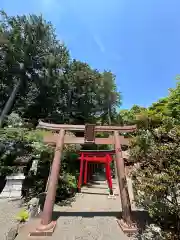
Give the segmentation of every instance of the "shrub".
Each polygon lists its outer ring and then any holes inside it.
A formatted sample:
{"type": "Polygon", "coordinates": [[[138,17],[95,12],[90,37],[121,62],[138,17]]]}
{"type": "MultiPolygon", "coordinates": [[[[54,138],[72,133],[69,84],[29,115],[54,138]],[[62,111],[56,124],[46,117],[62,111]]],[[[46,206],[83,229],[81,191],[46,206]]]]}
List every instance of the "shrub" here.
{"type": "Polygon", "coordinates": [[[180,126],[175,126],[168,130],[165,125],[164,125],[156,129],[149,131],[139,131],[139,133],[136,137],[131,147],[131,156],[134,160],[134,161],[139,163],[139,168],[135,170],[133,174],[134,178],[134,187],[137,193],[136,198],[137,203],[146,209],[156,224],[161,227],[165,234],[170,236],[173,235],[174,239],[180,239],[180,126]]]}

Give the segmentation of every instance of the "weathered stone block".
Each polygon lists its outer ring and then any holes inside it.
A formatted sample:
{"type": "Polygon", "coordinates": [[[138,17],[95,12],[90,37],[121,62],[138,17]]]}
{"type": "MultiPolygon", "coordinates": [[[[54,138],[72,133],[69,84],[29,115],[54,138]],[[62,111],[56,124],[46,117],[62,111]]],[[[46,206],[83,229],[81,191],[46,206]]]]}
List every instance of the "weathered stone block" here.
{"type": "Polygon", "coordinates": [[[6,178],[6,184],[3,190],[0,195],[0,198],[20,198],[21,196],[22,185],[25,178],[24,174],[16,174],[18,175],[14,175],[8,176],[6,178]]]}

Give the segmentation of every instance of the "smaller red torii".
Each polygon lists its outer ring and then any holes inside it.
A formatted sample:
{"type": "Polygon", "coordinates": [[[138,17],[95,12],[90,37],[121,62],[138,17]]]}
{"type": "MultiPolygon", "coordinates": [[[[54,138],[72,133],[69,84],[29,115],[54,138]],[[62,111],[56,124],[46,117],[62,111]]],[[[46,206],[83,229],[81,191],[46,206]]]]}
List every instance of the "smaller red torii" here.
{"type": "Polygon", "coordinates": [[[113,160],[112,157],[115,153],[115,151],[113,150],[81,150],[79,155],[81,156],[79,157],[80,163],[80,172],[78,182],[78,191],[81,192],[81,188],[83,176],[83,172],[84,174],[84,184],[87,184],[87,180],[89,180],[94,172],[97,165],[94,164],[101,163],[105,164],[106,173],[106,177],[109,189],[110,195],[113,195],[113,191],[112,180],[110,164],[112,161],[113,160]]]}

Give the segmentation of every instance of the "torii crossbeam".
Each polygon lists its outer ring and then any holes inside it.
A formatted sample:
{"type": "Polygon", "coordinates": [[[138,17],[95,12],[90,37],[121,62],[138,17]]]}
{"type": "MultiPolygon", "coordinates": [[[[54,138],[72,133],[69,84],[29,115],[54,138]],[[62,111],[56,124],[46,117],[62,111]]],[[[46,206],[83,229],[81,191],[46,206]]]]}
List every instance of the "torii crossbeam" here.
{"type": "Polygon", "coordinates": [[[135,125],[131,126],[98,126],[90,124],[82,125],[55,124],[46,123],[40,121],[38,127],[41,128],[51,130],[59,133],[49,135],[45,136],[44,140],[46,143],[55,145],[55,152],[49,177],[49,183],[43,210],[41,217],[41,224],[35,231],[30,233],[31,236],[40,236],[49,235],[53,233],[56,223],[57,222],[52,221],[52,214],[55,201],[56,191],[58,180],[61,162],[61,156],[64,144],[83,144],[87,143],[104,144],[110,144],[115,145],[116,164],[118,180],[120,192],[122,211],[122,219],[120,220],[122,229],[125,231],[134,231],[135,229],[134,225],[132,221],[131,206],[127,187],[127,183],[125,174],[125,170],[124,161],[122,155],[121,145],[128,145],[128,140],[124,136],[120,136],[119,133],[133,132],[137,129],[135,125]],[[66,131],[75,131],[73,132],[81,131],[86,133],[84,138],[75,137],[71,137],[66,135],[66,131]],[[109,132],[113,134],[111,137],[105,138],[95,138],[95,132],[109,132]]]}

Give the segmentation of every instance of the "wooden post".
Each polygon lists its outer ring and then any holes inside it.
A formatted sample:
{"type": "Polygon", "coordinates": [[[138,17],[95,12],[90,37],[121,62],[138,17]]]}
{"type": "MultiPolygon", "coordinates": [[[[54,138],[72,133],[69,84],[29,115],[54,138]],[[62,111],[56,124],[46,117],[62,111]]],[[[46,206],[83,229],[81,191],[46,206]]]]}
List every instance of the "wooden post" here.
{"type": "Polygon", "coordinates": [[[111,169],[110,164],[111,160],[110,162],[111,159],[108,153],[107,158],[107,168],[108,174],[109,188],[110,195],[113,195],[113,191],[112,180],[111,169]]]}
{"type": "MultiPolygon", "coordinates": [[[[50,174],[49,175],[47,181],[45,191],[46,194],[48,189],[49,184],[50,174]]],[[[49,173],[51,172],[51,167],[50,165],[50,169],[49,173]]]]}
{"type": "Polygon", "coordinates": [[[116,158],[116,163],[118,180],[120,192],[121,201],[122,209],[122,218],[125,224],[130,225],[128,226],[132,225],[132,219],[131,206],[128,191],[127,187],[127,183],[125,173],[124,161],[122,155],[121,144],[119,140],[119,135],[118,131],[114,131],[115,146],[116,158]]]}
{"type": "Polygon", "coordinates": [[[87,182],[91,181],[90,180],[90,163],[88,161],[87,166],[87,182]]]}
{"type": "Polygon", "coordinates": [[[64,136],[65,132],[64,129],[61,129],[59,133],[59,136],[57,141],[56,146],[54,157],[51,169],[51,171],[49,179],[48,189],[44,205],[44,207],[41,218],[41,224],[37,229],[37,231],[41,231],[42,232],[50,229],[54,227],[54,222],[52,222],[52,214],[55,200],[57,184],[58,184],[59,174],[61,162],[61,155],[63,147],[64,140],[64,136]]]}
{"type": "Polygon", "coordinates": [[[114,158],[114,164],[115,176],[116,181],[118,177],[117,178],[117,173],[116,160],[114,158]]]}
{"type": "Polygon", "coordinates": [[[91,171],[92,175],[91,173],[92,180],[95,180],[93,179],[94,171],[94,162],[92,162],[91,165],[91,171]]]}
{"type": "Polygon", "coordinates": [[[108,186],[109,190],[110,188],[109,183],[109,179],[108,168],[107,163],[105,163],[105,173],[108,186]]]}
{"type": "Polygon", "coordinates": [[[95,173],[95,163],[93,161],[93,176],[95,173]]]}
{"type": "Polygon", "coordinates": [[[90,163],[90,179],[92,182],[93,178],[93,163],[90,163]]]}
{"type": "Polygon", "coordinates": [[[92,181],[91,180],[91,163],[89,161],[88,166],[88,182],[92,181]]]}
{"type": "Polygon", "coordinates": [[[81,187],[83,175],[83,171],[84,159],[84,155],[82,152],[80,159],[80,172],[78,182],[78,190],[79,194],[81,191],[81,187]]]}
{"type": "Polygon", "coordinates": [[[86,159],[85,163],[85,167],[84,176],[84,184],[87,184],[87,177],[88,165],[88,161],[86,159]]]}
{"type": "Polygon", "coordinates": [[[89,177],[88,181],[91,182],[92,178],[92,163],[90,162],[89,161],[88,168],[89,166],[88,171],[89,177]]]}

